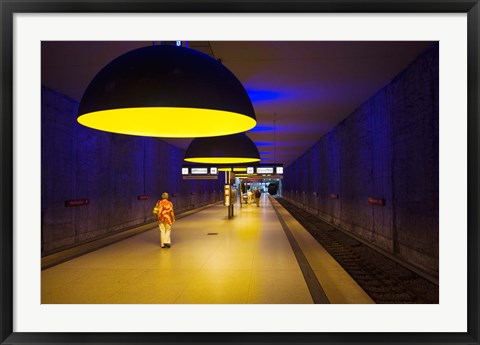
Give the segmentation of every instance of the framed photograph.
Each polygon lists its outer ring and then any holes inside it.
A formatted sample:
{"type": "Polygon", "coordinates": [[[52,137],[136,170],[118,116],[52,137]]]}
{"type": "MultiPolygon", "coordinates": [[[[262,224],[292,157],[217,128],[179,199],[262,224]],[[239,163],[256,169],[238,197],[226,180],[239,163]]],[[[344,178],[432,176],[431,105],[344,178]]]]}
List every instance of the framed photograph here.
{"type": "MultiPolygon", "coordinates": [[[[394,1],[314,0],[307,2],[285,1],[133,1],[36,1],[0,0],[2,35],[0,46],[1,72],[1,180],[1,253],[0,340],[2,344],[181,344],[217,343],[234,344],[479,344],[479,244],[478,228],[479,82],[480,5],[478,1],[394,1]],[[207,305],[42,304],[40,288],[40,192],[41,74],[40,60],[41,43],[45,41],[160,41],[188,40],[329,41],[438,41],[440,61],[439,111],[440,115],[440,303],[427,305],[307,305],[207,305]]],[[[277,174],[287,175],[288,169],[276,167],[277,174]]],[[[220,169],[212,167],[209,174],[220,174],[220,169]]],[[[178,176],[188,174],[189,168],[182,168],[178,176]]],[[[192,167],[192,174],[207,174],[208,170],[195,172],[192,167]]]]}

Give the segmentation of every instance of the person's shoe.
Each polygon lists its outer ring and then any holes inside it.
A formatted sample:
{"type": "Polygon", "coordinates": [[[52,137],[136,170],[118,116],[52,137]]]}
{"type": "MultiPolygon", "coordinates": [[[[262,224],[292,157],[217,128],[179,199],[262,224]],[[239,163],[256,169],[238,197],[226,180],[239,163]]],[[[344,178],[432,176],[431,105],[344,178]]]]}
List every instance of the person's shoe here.
{"type": "Polygon", "coordinates": [[[165,248],[165,246],[161,246],[161,248],[165,248]]]}
{"type": "Polygon", "coordinates": [[[164,245],[168,248],[170,248],[170,244],[166,244],[164,245]]]}

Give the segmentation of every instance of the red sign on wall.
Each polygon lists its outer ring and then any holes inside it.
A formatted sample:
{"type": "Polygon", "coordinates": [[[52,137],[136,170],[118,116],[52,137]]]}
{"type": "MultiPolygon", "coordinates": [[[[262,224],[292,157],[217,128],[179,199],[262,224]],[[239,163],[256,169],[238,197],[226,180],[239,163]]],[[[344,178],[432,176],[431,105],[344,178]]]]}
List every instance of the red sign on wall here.
{"type": "Polygon", "coordinates": [[[136,198],[138,198],[138,200],[147,200],[149,199],[149,195],[140,195],[136,198]]]}
{"type": "Polygon", "coordinates": [[[247,178],[242,180],[245,182],[261,182],[264,180],[261,178],[247,178]]]}
{"type": "Polygon", "coordinates": [[[89,199],[75,199],[71,200],[66,200],[65,203],[65,207],[72,207],[88,205],[89,203],[89,199]]]}
{"type": "Polygon", "coordinates": [[[385,204],[385,200],[382,198],[380,198],[368,197],[368,203],[372,205],[384,206],[385,204]]]}

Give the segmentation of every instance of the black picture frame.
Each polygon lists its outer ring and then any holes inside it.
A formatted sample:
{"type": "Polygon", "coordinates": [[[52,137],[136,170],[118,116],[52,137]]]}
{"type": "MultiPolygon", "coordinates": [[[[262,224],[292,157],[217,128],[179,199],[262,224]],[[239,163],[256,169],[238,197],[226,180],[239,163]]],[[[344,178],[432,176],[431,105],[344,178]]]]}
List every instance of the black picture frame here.
{"type": "Polygon", "coordinates": [[[2,108],[0,129],[1,149],[0,158],[1,166],[0,179],[1,201],[0,215],[1,223],[0,237],[1,259],[0,276],[0,339],[3,344],[176,344],[223,343],[250,344],[373,344],[479,344],[479,262],[478,209],[479,181],[478,160],[479,112],[478,99],[480,95],[479,82],[479,21],[480,9],[479,0],[406,0],[402,1],[376,0],[363,1],[347,0],[272,1],[264,0],[249,1],[203,0],[156,0],[144,1],[126,0],[122,1],[96,0],[71,1],[65,0],[0,0],[1,30],[0,54],[1,64],[1,82],[0,103],[2,108]],[[468,316],[467,333],[299,333],[227,333],[221,332],[205,333],[13,333],[13,178],[13,17],[15,13],[108,13],[130,13],[154,12],[163,13],[226,13],[230,12],[249,13],[439,13],[467,13],[468,29],[468,221],[468,316]]]}

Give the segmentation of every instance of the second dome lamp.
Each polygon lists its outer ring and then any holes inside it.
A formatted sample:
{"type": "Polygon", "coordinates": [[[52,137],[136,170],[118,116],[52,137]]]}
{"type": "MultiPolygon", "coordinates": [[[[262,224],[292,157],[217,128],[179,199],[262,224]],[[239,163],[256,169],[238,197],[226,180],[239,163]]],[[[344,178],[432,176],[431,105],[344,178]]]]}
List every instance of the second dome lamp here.
{"type": "Polygon", "coordinates": [[[239,133],[237,134],[205,138],[197,138],[192,141],[186,151],[184,159],[185,161],[193,163],[231,164],[256,162],[260,161],[260,156],[257,148],[253,141],[244,133],[239,133]]]}
{"type": "Polygon", "coordinates": [[[157,137],[184,138],[217,136],[243,132],[255,127],[256,119],[251,101],[244,87],[232,72],[215,59],[205,54],[192,49],[168,45],[159,45],[140,48],[129,52],[113,60],[98,73],[88,86],[80,102],[77,121],[81,124],[95,129],[122,134],[157,137]]]}

